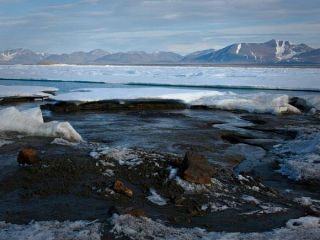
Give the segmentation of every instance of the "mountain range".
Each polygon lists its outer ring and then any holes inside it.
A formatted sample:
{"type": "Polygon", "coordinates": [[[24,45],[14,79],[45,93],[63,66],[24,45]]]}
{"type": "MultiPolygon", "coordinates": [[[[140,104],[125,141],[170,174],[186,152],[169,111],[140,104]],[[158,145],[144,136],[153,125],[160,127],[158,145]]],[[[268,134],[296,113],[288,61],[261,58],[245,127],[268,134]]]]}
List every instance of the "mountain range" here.
{"type": "Polygon", "coordinates": [[[315,49],[310,47],[305,44],[293,44],[288,41],[271,40],[263,43],[237,43],[218,50],[210,49],[194,52],[184,56],[178,54],[173,52],[160,52],[148,53],[141,51],[120,52],[112,53],[99,49],[88,52],[75,52],[68,54],[60,54],[38,53],[22,48],[10,50],[0,51],[0,65],[19,64],[78,64],[82,65],[91,64],[96,64],[100,65],[105,64],[245,64],[257,64],[274,65],[278,64],[287,65],[293,64],[297,65],[301,64],[316,65],[320,64],[320,49],[315,49]]]}

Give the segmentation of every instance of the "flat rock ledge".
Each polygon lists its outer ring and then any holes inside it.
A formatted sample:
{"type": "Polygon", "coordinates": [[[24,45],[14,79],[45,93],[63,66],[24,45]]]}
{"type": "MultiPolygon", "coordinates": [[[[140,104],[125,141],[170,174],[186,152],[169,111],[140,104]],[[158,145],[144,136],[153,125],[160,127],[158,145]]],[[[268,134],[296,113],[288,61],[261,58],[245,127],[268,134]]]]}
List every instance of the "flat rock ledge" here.
{"type": "Polygon", "coordinates": [[[138,99],[136,100],[110,100],[90,102],[72,102],[62,101],[51,103],[46,104],[40,107],[43,109],[49,110],[55,112],[63,112],[68,113],[68,112],[91,111],[115,111],[138,110],[166,110],[185,109],[189,106],[181,101],[173,100],[151,99],[138,99]]]}

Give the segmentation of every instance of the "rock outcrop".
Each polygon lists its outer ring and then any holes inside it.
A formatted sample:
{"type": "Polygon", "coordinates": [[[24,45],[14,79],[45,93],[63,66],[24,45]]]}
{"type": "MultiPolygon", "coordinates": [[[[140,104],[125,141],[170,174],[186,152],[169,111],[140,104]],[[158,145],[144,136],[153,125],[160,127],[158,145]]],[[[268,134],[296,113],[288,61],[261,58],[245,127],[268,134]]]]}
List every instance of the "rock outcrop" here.
{"type": "Polygon", "coordinates": [[[188,151],[185,156],[184,160],[182,164],[182,176],[184,180],[194,183],[199,184],[210,184],[211,182],[211,178],[215,175],[216,171],[214,167],[210,165],[206,158],[198,153],[192,151],[188,151]]]}

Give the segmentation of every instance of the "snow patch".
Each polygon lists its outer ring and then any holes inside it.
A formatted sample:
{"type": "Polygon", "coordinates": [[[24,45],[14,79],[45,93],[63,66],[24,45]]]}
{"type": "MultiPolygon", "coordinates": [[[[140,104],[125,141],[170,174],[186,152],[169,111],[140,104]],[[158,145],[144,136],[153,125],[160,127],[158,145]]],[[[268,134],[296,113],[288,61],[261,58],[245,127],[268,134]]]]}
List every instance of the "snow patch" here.
{"type": "Polygon", "coordinates": [[[129,167],[134,167],[139,165],[143,163],[142,159],[136,154],[134,150],[127,148],[118,148],[102,147],[95,150],[90,153],[90,156],[96,159],[106,158],[111,158],[115,160],[121,165],[125,165],[129,167]]]}
{"type": "Polygon", "coordinates": [[[277,39],[276,44],[276,50],[275,55],[278,60],[282,60],[283,55],[285,51],[285,41],[278,41],[277,39]]]}
{"type": "Polygon", "coordinates": [[[241,50],[242,44],[240,43],[241,44],[237,44],[236,54],[239,54],[240,50],[241,50]]]}
{"type": "Polygon", "coordinates": [[[183,240],[190,239],[197,240],[210,239],[221,240],[225,239],[234,240],[246,239],[247,240],[258,240],[280,239],[284,240],[299,239],[305,239],[314,240],[319,239],[320,233],[320,226],[319,222],[320,218],[307,216],[297,219],[289,220],[285,227],[272,230],[273,231],[254,233],[242,233],[236,232],[232,233],[222,232],[209,232],[204,229],[198,228],[177,228],[165,226],[161,221],[155,221],[149,218],[136,218],[130,215],[115,215],[112,220],[113,226],[111,232],[117,236],[124,236],[133,239],[137,239],[170,240],[168,239],[183,240]]]}
{"type": "Polygon", "coordinates": [[[247,195],[243,195],[242,198],[244,201],[256,204],[257,205],[261,204],[260,203],[260,201],[254,197],[252,196],[247,195]]]}
{"type": "Polygon", "coordinates": [[[162,206],[166,205],[167,204],[167,200],[160,196],[155,190],[156,189],[151,188],[150,191],[150,196],[147,197],[148,200],[157,205],[162,206]]]}
{"type": "Polygon", "coordinates": [[[177,176],[175,179],[176,183],[183,188],[185,192],[190,193],[195,193],[208,191],[208,186],[209,188],[210,184],[209,185],[201,184],[197,184],[186,181],[177,176]]]}
{"type": "Polygon", "coordinates": [[[61,222],[55,221],[43,221],[39,222],[31,222],[26,225],[20,225],[2,222],[0,222],[0,239],[30,240],[41,240],[66,239],[73,240],[71,239],[84,240],[90,239],[93,240],[101,240],[101,234],[100,232],[101,228],[101,224],[97,222],[79,221],[72,222],[70,221],[61,222]]]}
{"type": "Polygon", "coordinates": [[[170,180],[175,178],[177,175],[179,169],[177,168],[170,167],[169,170],[169,178],[170,180]]]}
{"type": "Polygon", "coordinates": [[[36,136],[55,137],[62,138],[74,142],[81,142],[82,138],[81,137],[68,122],[60,122],[56,121],[48,122],[44,122],[42,114],[40,108],[33,108],[21,111],[14,107],[10,107],[0,110],[0,131],[10,131],[17,132],[25,134],[32,136],[36,136]]]}

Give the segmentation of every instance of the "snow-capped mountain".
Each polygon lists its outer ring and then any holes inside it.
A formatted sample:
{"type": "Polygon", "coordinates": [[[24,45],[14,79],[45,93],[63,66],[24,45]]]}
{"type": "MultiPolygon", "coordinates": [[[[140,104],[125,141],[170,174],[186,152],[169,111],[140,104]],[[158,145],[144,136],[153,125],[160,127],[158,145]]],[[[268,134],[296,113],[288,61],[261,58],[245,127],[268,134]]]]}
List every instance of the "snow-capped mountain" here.
{"type": "Polygon", "coordinates": [[[215,54],[216,50],[214,49],[206,49],[208,50],[197,51],[189,54],[185,56],[182,60],[182,62],[207,62],[207,59],[209,59],[215,54]]]}
{"type": "Polygon", "coordinates": [[[36,64],[40,61],[44,59],[48,56],[46,53],[36,53],[30,50],[26,49],[18,48],[20,49],[7,50],[0,52],[0,64],[36,64]]]}
{"type": "Polygon", "coordinates": [[[316,49],[296,55],[292,58],[292,62],[300,63],[313,64],[320,64],[320,49],[316,49]]]}
{"type": "Polygon", "coordinates": [[[19,49],[0,51],[0,64],[90,64],[191,64],[281,64],[320,64],[320,49],[314,49],[304,44],[293,44],[288,41],[276,40],[272,40],[262,43],[237,43],[218,50],[210,49],[194,52],[185,56],[172,52],[161,52],[147,53],[143,51],[138,51],[111,53],[98,49],[88,52],[75,52],[68,54],[58,54],[36,53],[27,49],[19,49]]]}
{"type": "Polygon", "coordinates": [[[41,62],[39,63],[46,64],[60,63],[67,64],[94,64],[95,61],[100,58],[109,54],[111,54],[108,52],[100,49],[96,49],[89,52],[82,52],[82,51],[70,53],[71,54],[52,54],[48,56],[41,62]]]}
{"type": "Polygon", "coordinates": [[[179,62],[182,58],[182,56],[178,54],[171,52],[161,52],[147,53],[143,51],[133,51],[129,52],[121,52],[107,55],[100,58],[95,61],[95,63],[100,64],[133,64],[137,63],[142,64],[166,64],[175,63],[179,62]]]}
{"type": "Polygon", "coordinates": [[[271,40],[264,43],[239,43],[230,45],[224,48],[217,51],[213,51],[207,50],[209,53],[205,51],[201,54],[193,53],[184,58],[184,61],[195,62],[218,63],[264,63],[266,64],[291,62],[292,58],[302,53],[306,53],[314,49],[304,44],[300,44],[296,45],[292,44],[288,41],[271,40]],[[192,59],[193,54],[197,55],[192,59]]]}

